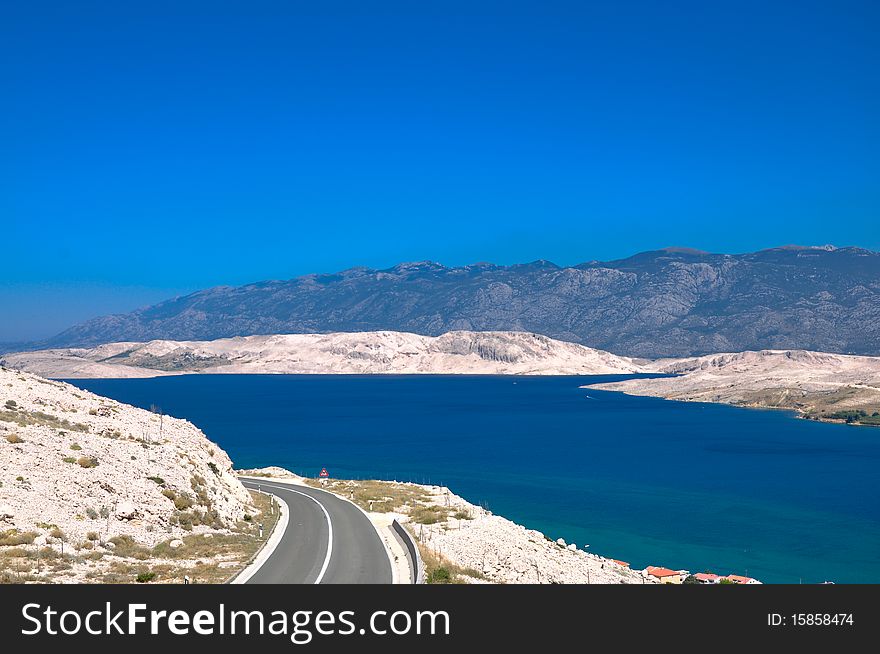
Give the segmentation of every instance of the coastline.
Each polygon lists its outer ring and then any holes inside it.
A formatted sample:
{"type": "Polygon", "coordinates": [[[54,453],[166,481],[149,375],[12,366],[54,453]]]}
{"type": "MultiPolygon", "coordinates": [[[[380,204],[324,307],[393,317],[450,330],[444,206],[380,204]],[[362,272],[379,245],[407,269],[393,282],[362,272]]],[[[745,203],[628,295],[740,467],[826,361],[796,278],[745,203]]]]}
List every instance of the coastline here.
{"type": "Polygon", "coordinates": [[[703,397],[671,396],[658,391],[652,393],[650,389],[644,390],[621,387],[628,382],[613,382],[609,383],[586,384],[579,386],[580,389],[589,390],[599,390],[619,393],[634,397],[652,397],[668,401],[693,403],[718,404],[745,409],[789,412],[795,418],[803,420],[845,426],[873,428],[880,427],[880,422],[861,422],[857,420],[848,420],[844,418],[838,418],[812,412],[808,409],[797,406],[783,406],[757,402],[745,402],[722,399],[711,399],[703,397]]]}
{"type": "Polygon", "coordinates": [[[803,418],[831,423],[844,423],[865,426],[880,426],[880,357],[846,355],[800,350],[763,350],[707,355],[690,359],[655,361],[656,368],[673,376],[664,378],[636,379],[607,383],[587,384],[592,389],[624,392],[630,395],[658,397],[673,400],[725,404],[747,408],[785,409],[794,411],[803,418]]]}
{"type": "MultiPolygon", "coordinates": [[[[588,546],[551,539],[541,532],[516,523],[468,501],[444,486],[393,481],[370,480],[364,481],[337,479],[320,480],[303,477],[283,468],[273,467],[236,470],[236,474],[257,478],[276,479],[319,487],[357,504],[373,519],[386,520],[397,519],[415,538],[426,562],[428,583],[573,584],[680,584],[691,576],[690,571],[669,569],[650,565],[643,569],[634,569],[626,562],[588,551],[588,546]]],[[[697,581],[692,583],[762,583],[747,577],[714,575],[713,582],[697,581]]]]}
{"type": "Polygon", "coordinates": [[[206,374],[229,375],[451,375],[569,376],[624,375],[633,377],[622,381],[588,384],[583,387],[683,401],[719,403],[748,408],[775,408],[795,411],[800,417],[829,423],[880,426],[880,357],[799,350],[755,350],[727,352],[681,358],[639,359],[527,332],[499,331],[451,331],[434,338],[406,332],[375,331],[320,334],[281,334],[227,338],[210,341],[184,341],[114,342],[90,348],[72,348],[9,353],[0,357],[1,365],[55,379],[140,378],[206,374]]]}

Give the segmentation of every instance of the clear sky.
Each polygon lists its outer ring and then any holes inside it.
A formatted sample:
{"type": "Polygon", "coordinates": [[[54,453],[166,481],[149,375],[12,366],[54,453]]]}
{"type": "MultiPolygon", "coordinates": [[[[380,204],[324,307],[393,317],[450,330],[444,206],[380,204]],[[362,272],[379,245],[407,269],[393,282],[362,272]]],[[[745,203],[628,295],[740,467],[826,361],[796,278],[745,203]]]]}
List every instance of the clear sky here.
{"type": "Polygon", "coordinates": [[[486,260],[504,264],[544,258],[564,265],[674,245],[724,252],[741,252],[790,243],[880,246],[880,2],[665,1],[405,2],[265,1],[42,2],[6,3],[0,22],[0,341],[42,338],[86,317],[133,308],[197,288],[430,258],[450,266],[486,260]]]}

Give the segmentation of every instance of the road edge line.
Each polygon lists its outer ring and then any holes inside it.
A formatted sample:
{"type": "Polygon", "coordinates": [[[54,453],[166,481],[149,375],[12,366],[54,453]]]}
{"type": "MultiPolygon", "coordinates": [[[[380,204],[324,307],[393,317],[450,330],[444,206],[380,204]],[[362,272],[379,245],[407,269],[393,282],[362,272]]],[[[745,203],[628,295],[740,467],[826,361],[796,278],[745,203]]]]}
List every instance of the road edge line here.
{"type": "MultiPolygon", "coordinates": [[[[233,584],[245,584],[263,565],[272,555],[283,537],[288,526],[290,510],[286,501],[272,493],[272,497],[278,500],[279,517],[274,526],[272,534],[248,564],[226,583],[233,584]]],[[[253,480],[251,477],[246,479],[253,480]]]]}
{"type": "MultiPolygon", "coordinates": [[[[354,506],[364,515],[373,528],[386,553],[392,576],[392,585],[399,585],[401,584],[394,560],[394,554],[386,543],[378,525],[371,519],[369,513],[357,504],[348,498],[329,490],[312,486],[301,481],[291,480],[286,480],[278,478],[260,478],[246,477],[249,479],[260,479],[264,481],[269,481],[287,486],[302,486],[329,494],[354,506]]],[[[300,494],[310,497],[309,495],[300,492],[300,494]]]]}
{"type": "Polygon", "coordinates": [[[317,499],[305,493],[291,488],[287,490],[308,498],[317,504],[323,512],[328,525],[328,546],[323,565],[314,583],[315,585],[320,584],[327,571],[332,556],[333,546],[333,526],[329,513],[324,505],[317,499]]]}
{"type": "Polygon", "coordinates": [[[386,553],[391,570],[392,576],[392,585],[401,585],[394,559],[394,554],[388,546],[379,526],[370,518],[370,514],[360,506],[348,498],[334,492],[319,488],[316,489],[332,495],[356,507],[365,517],[373,527],[386,553]]]}

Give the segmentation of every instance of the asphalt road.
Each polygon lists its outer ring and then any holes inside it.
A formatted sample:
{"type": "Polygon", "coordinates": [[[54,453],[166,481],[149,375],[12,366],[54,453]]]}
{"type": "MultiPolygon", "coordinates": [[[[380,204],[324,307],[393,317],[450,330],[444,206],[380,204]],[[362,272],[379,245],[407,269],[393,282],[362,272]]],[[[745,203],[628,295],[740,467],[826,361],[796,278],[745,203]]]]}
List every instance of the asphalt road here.
{"type": "Polygon", "coordinates": [[[305,486],[292,486],[278,483],[241,479],[244,487],[270,492],[288,505],[289,521],[286,532],[272,554],[247,582],[251,584],[321,584],[344,583],[369,584],[392,583],[392,570],[385,548],[369,519],[355,506],[327,492],[305,486]]]}

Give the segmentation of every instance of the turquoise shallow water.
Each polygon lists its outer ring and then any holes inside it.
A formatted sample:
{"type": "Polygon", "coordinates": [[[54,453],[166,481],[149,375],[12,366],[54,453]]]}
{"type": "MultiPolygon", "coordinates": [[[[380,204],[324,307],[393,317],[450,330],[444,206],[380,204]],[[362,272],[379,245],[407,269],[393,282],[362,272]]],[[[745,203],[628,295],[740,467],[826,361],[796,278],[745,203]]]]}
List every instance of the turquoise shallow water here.
{"type": "Polygon", "coordinates": [[[592,551],[643,566],[647,564],[754,576],[766,582],[880,582],[880,500],[877,493],[880,459],[880,429],[847,427],[799,420],[784,412],[740,409],[718,405],[679,403],[578,388],[587,381],[618,377],[299,376],[206,375],[127,380],[75,380],[77,386],[139,406],[160,405],[166,413],[190,419],[229,452],[237,467],[279,465],[312,477],[324,466],[336,477],[397,479],[446,484],[469,500],[553,537],[588,545],[592,551]]]}

